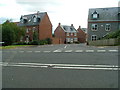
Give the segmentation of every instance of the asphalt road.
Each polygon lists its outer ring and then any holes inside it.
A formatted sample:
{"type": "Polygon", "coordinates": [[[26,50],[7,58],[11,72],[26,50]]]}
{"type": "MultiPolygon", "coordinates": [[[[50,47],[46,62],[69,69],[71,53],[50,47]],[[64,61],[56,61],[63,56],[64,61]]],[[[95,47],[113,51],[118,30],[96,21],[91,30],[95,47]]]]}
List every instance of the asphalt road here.
{"type": "Polygon", "coordinates": [[[91,46],[87,46],[83,44],[70,44],[72,45],[66,44],[68,45],[50,45],[40,46],[24,47],[13,49],[8,49],[2,50],[2,61],[0,64],[2,67],[2,87],[5,88],[118,88],[118,47],[114,46],[98,47],[91,46]]]}

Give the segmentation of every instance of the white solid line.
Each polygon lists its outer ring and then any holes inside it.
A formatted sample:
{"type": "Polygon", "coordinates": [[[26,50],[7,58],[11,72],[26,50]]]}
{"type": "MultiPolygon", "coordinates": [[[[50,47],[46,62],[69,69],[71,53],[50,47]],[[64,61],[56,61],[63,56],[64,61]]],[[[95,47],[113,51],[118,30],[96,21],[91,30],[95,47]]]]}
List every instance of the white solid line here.
{"type": "Polygon", "coordinates": [[[83,50],[77,50],[74,52],[83,52],[83,50]]]}
{"type": "Polygon", "coordinates": [[[119,68],[96,68],[84,67],[53,67],[51,68],[64,69],[72,69],[85,70],[119,70],[119,68]]]}
{"type": "Polygon", "coordinates": [[[72,52],[72,50],[67,50],[64,52],[72,52]]]}
{"type": "Polygon", "coordinates": [[[109,50],[109,52],[118,52],[118,50],[109,50]]]}
{"type": "Polygon", "coordinates": [[[86,52],[94,52],[94,50],[86,50],[86,52]]]}
{"type": "MultiPolygon", "coordinates": [[[[49,64],[37,63],[10,63],[13,64],[17,64],[30,65],[49,65],[62,66],[72,66],[85,67],[119,67],[116,65],[83,65],[71,64],[49,64]]],[[[6,63],[5,61],[4,63],[6,63]]]]}
{"type": "Polygon", "coordinates": [[[97,52],[106,52],[106,50],[97,50],[97,52]]]}

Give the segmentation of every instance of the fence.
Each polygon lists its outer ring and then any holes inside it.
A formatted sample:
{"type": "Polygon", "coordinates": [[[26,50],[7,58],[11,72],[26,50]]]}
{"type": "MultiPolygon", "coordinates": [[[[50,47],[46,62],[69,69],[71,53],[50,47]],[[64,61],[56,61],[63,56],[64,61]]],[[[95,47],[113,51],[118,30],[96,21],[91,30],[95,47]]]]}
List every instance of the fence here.
{"type": "Polygon", "coordinates": [[[105,40],[101,40],[93,41],[89,41],[88,44],[92,46],[109,46],[120,45],[120,39],[107,39],[105,40]]]}

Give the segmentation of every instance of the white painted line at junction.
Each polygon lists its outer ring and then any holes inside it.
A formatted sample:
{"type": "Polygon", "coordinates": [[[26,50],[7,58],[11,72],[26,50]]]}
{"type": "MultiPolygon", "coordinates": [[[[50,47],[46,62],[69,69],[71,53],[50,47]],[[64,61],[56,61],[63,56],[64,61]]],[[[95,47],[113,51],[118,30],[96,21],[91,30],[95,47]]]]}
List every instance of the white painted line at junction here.
{"type": "Polygon", "coordinates": [[[83,52],[83,50],[77,50],[74,52],[83,52]]]}
{"type": "Polygon", "coordinates": [[[64,52],[72,52],[72,50],[67,50],[64,52]]]}
{"type": "Polygon", "coordinates": [[[106,50],[97,50],[97,52],[106,52],[106,50]]]}
{"type": "Polygon", "coordinates": [[[109,52],[118,52],[118,50],[109,50],[109,52]]]}
{"type": "Polygon", "coordinates": [[[94,50],[86,50],[86,52],[94,52],[94,50]]]}

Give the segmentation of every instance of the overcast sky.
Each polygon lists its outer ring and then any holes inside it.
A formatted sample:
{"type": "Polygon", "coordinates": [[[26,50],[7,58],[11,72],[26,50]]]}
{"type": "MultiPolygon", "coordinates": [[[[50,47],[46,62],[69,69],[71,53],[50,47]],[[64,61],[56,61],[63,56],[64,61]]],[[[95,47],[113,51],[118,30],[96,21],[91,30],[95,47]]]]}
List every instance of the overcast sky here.
{"type": "Polygon", "coordinates": [[[87,22],[88,12],[89,8],[96,8],[113,7],[118,7],[118,1],[120,1],[120,0],[0,0],[0,23],[7,19],[13,19],[13,21],[19,21],[19,20],[22,14],[23,15],[35,13],[38,11],[43,12],[47,12],[53,25],[53,31],[56,28],[59,22],[63,25],[69,25],[73,24],[75,27],[77,29],[79,25],[83,28],[87,28],[87,22]]]}

